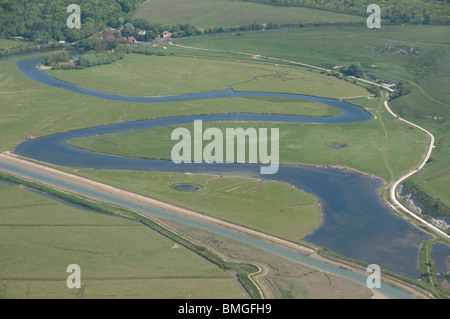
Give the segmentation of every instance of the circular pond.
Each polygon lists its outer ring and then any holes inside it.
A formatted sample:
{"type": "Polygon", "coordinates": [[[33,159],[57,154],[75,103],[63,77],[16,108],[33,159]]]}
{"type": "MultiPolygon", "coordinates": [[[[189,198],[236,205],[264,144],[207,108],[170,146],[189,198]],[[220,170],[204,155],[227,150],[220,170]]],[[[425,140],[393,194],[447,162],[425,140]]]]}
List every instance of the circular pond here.
{"type": "Polygon", "coordinates": [[[345,143],[337,142],[331,142],[330,141],[329,146],[336,148],[342,148],[346,146],[346,144],[345,143]]]}
{"type": "Polygon", "coordinates": [[[173,184],[170,186],[171,188],[179,191],[192,192],[197,191],[202,189],[202,186],[196,184],[186,183],[176,183],[178,184],[173,184]]]}

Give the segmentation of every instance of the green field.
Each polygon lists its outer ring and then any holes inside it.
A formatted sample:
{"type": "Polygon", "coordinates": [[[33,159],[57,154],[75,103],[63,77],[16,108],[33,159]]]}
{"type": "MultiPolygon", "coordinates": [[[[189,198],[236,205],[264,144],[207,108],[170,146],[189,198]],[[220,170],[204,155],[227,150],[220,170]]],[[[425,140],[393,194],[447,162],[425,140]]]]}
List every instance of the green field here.
{"type": "Polygon", "coordinates": [[[27,42],[19,40],[18,40],[0,39],[0,49],[9,49],[22,46],[26,44],[27,44],[27,42]]]}
{"type": "Polygon", "coordinates": [[[365,96],[370,94],[365,89],[340,80],[336,78],[295,68],[278,67],[257,61],[250,63],[246,61],[233,61],[233,56],[221,54],[222,59],[229,58],[226,60],[181,56],[185,54],[192,54],[192,50],[168,46],[168,51],[176,53],[172,56],[149,56],[138,54],[127,55],[124,59],[110,65],[98,66],[81,70],[48,70],[49,74],[62,80],[81,86],[104,92],[133,96],[161,96],[217,90],[223,90],[232,85],[238,90],[280,92],[315,95],[324,97],[339,98],[353,96],[365,96]],[[254,77],[257,81],[252,81],[254,77]]]}
{"type": "Polygon", "coordinates": [[[246,178],[223,177],[201,174],[192,174],[120,171],[79,169],[65,169],[72,173],[96,180],[121,188],[182,207],[209,215],[283,238],[293,241],[299,242],[303,236],[319,227],[322,222],[320,207],[313,196],[284,183],[264,181],[258,179],[246,178]],[[184,183],[201,185],[202,189],[195,192],[184,192],[172,189],[171,184],[184,183]]]}
{"type": "Polygon", "coordinates": [[[450,165],[450,128],[448,119],[450,115],[450,94],[448,89],[450,81],[449,26],[419,26],[404,25],[400,26],[383,26],[375,31],[364,27],[321,27],[246,33],[239,36],[231,34],[223,34],[178,40],[176,43],[201,48],[265,55],[330,68],[337,65],[348,65],[354,62],[360,62],[367,72],[394,82],[404,79],[411,83],[411,93],[389,103],[395,112],[432,132],[436,139],[436,147],[433,151],[432,157],[433,161],[427,164],[423,170],[413,176],[412,180],[434,197],[450,206],[450,198],[448,188],[450,181],[449,169],[450,165]]]}
{"type": "MultiPolygon", "coordinates": [[[[269,113],[280,111],[284,113],[319,115],[333,115],[336,111],[326,106],[317,107],[317,104],[300,102],[296,103],[270,103],[270,101],[259,101],[252,99],[245,99],[245,105],[234,103],[232,99],[216,100],[212,103],[208,101],[194,101],[179,103],[162,103],[158,104],[146,103],[130,103],[105,100],[77,94],[64,90],[46,86],[35,82],[23,76],[15,66],[13,60],[0,63],[0,107],[2,114],[0,121],[0,128],[2,135],[0,142],[0,149],[4,151],[13,149],[16,144],[32,136],[40,136],[67,130],[99,125],[111,124],[120,121],[127,121],[170,116],[215,113],[242,112],[252,112],[261,111],[269,113]]],[[[165,85],[170,88],[173,82],[165,85]]],[[[347,84],[350,90],[352,85],[347,84]]],[[[177,90],[171,91],[178,94],[177,90]]]]}
{"type": "Polygon", "coordinates": [[[178,39],[175,43],[195,47],[247,53],[280,58],[330,68],[336,65],[348,64],[358,61],[370,72],[394,81],[402,78],[411,79],[417,79],[417,75],[428,73],[435,69],[423,68],[427,66],[435,66],[439,59],[446,58],[445,51],[449,43],[448,36],[449,26],[386,26],[372,31],[365,26],[331,27],[308,27],[297,29],[269,30],[262,32],[247,32],[240,35],[228,33],[178,39]],[[413,48],[412,52],[405,52],[400,50],[413,48]],[[372,69],[370,65],[376,65],[372,69]]]}
{"type": "MultiPolygon", "coordinates": [[[[81,70],[48,71],[66,81],[106,92],[129,95],[164,95],[224,89],[233,83],[238,90],[290,92],[337,98],[368,96],[367,90],[344,80],[256,56],[258,54],[327,67],[358,62],[370,73],[394,81],[405,79],[411,82],[412,93],[389,103],[396,112],[433,132],[437,139],[431,162],[413,179],[428,192],[446,203],[450,203],[447,187],[449,183],[448,107],[450,99],[447,88],[450,63],[448,56],[448,27],[400,26],[384,26],[379,30],[347,27],[313,28],[213,35],[180,40],[176,43],[235,52],[247,52],[246,56],[221,52],[200,51],[167,46],[167,56],[128,55],[117,63],[81,70]]],[[[134,286],[144,298],[155,296],[151,285],[164,283],[151,277],[137,283],[134,279],[121,277],[114,262],[119,263],[124,272],[135,260],[129,249],[133,244],[139,254],[151,256],[153,247],[144,247],[141,238],[158,241],[161,237],[145,228],[120,219],[100,224],[99,214],[94,220],[71,213],[60,219],[59,212],[72,209],[36,204],[24,193],[11,194],[1,188],[0,196],[15,202],[1,209],[2,219],[10,224],[2,227],[1,240],[15,249],[2,248],[11,263],[4,263],[0,271],[11,278],[21,273],[31,274],[30,264],[23,264],[24,257],[38,260],[41,255],[55,260],[54,254],[72,253],[83,260],[92,260],[96,267],[85,269],[91,275],[83,297],[107,296],[130,296],[134,286]],[[108,284],[111,291],[102,286],[107,281],[99,280],[98,271],[102,266],[113,278],[122,278],[120,282],[108,284]],[[122,256],[110,257],[119,253],[130,259],[121,262],[122,256]],[[122,293],[114,293],[114,287],[120,287],[122,293]],[[93,226],[76,223],[81,220],[93,226]],[[70,237],[60,239],[70,232],[70,237]]],[[[34,82],[21,75],[11,60],[0,64],[0,111],[1,151],[12,150],[16,144],[29,137],[97,125],[166,116],[228,112],[256,112],[328,116],[336,113],[334,109],[319,104],[302,101],[271,99],[230,99],[160,104],[115,102],[80,95],[34,82]]],[[[320,209],[313,198],[285,184],[272,184],[250,179],[231,179],[200,175],[78,170],[66,168],[74,173],[114,185],[295,241],[321,224],[320,209]],[[183,193],[169,188],[173,182],[195,182],[205,187],[199,192],[183,193]]],[[[376,120],[351,124],[313,124],[208,123],[216,127],[280,127],[280,156],[283,163],[343,166],[380,177],[389,183],[417,166],[426,150],[427,137],[418,130],[410,128],[388,114],[379,99],[355,98],[348,100],[365,108],[376,116],[376,120]],[[333,141],[346,145],[341,149],[330,147],[333,141]]],[[[170,135],[173,127],[76,140],[77,146],[102,152],[133,156],[170,158],[170,135]]],[[[75,294],[64,295],[65,288],[56,287],[58,279],[65,285],[66,273],[54,275],[48,261],[38,265],[43,272],[27,285],[21,279],[8,281],[2,290],[3,296],[39,296],[44,291],[72,298],[75,294]]],[[[165,242],[157,245],[164,260],[175,261],[174,251],[183,251],[190,256],[184,271],[192,275],[206,269],[212,273],[220,270],[205,261],[204,269],[195,268],[197,256],[183,249],[170,249],[174,244],[164,238],[165,242]]],[[[200,282],[185,280],[179,291],[184,298],[191,288],[207,295],[200,282]]],[[[230,291],[241,292],[232,278],[226,274],[221,278],[205,279],[204,284],[213,285],[210,280],[223,280],[230,291]]],[[[136,274],[143,279],[148,269],[137,261],[136,274]]],[[[165,263],[152,260],[156,273],[166,271],[165,263]]],[[[168,280],[165,298],[175,289],[175,281],[168,280]]],[[[282,296],[289,296],[289,286],[286,282],[282,296]]],[[[55,266],[67,265],[66,259],[59,259],[55,266]]],[[[174,273],[186,265],[180,262],[174,273]]]]}
{"type": "Polygon", "coordinates": [[[0,291],[0,298],[179,298],[241,298],[245,296],[231,275],[209,262],[139,223],[126,219],[99,214],[72,207],[16,187],[0,184],[0,223],[1,260],[0,277],[2,284],[0,291]],[[66,280],[69,275],[66,271],[69,264],[78,264],[81,269],[81,289],[67,289],[66,280]],[[220,290],[216,289],[217,284],[221,286],[220,290]]]}
{"type": "Polygon", "coordinates": [[[166,25],[188,23],[195,26],[204,28],[225,26],[226,27],[255,23],[266,24],[272,23],[285,24],[339,23],[347,22],[360,23],[364,23],[366,18],[358,16],[331,12],[322,10],[294,7],[280,7],[233,0],[187,0],[183,1],[175,0],[154,0],[146,3],[139,8],[134,14],[134,18],[143,18],[155,23],[160,23],[166,25]]]}

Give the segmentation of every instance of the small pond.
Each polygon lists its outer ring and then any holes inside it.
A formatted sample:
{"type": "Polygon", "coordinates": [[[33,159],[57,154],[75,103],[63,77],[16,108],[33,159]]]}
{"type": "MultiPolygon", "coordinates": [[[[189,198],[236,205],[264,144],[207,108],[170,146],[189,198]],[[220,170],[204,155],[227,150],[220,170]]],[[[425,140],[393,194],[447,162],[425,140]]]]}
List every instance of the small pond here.
{"type": "Polygon", "coordinates": [[[179,191],[192,192],[197,191],[202,189],[202,187],[200,185],[188,183],[179,183],[171,185],[171,188],[179,191]]]}

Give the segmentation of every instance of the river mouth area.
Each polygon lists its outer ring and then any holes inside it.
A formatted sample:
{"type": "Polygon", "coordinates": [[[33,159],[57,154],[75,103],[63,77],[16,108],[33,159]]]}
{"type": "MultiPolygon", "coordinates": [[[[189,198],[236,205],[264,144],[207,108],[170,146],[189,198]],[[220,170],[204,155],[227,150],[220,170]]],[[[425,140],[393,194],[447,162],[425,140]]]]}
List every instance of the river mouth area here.
{"type": "Polygon", "coordinates": [[[65,89],[81,94],[87,94],[101,98],[135,102],[150,102],[154,103],[230,97],[257,96],[301,98],[320,102],[337,108],[342,112],[338,115],[329,117],[311,117],[259,114],[214,114],[190,116],[182,116],[120,123],[54,134],[24,141],[15,148],[14,153],[28,158],[57,165],[80,168],[192,173],[206,173],[219,175],[252,177],[288,183],[315,196],[322,207],[324,223],[320,228],[302,239],[306,242],[328,248],[343,255],[373,264],[411,278],[419,279],[418,256],[420,244],[430,236],[395,214],[383,201],[379,193],[382,183],[380,179],[363,175],[349,170],[324,167],[311,167],[291,165],[280,165],[279,171],[272,175],[260,175],[259,166],[248,164],[227,164],[185,163],[178,165],[170,161],[129,158],[89,152],[72,147],[66,142],[75,138],[115,133],[162,126],[191,123],[195,120],[212,121],[252,121],[330,123],[350,123],[373,119],[372,115],[361,108],[343,101],[300,95],[261,92],[235,92],[231,88],[222,91],[206,92],[166,97],[132,97],[112,95],[83,88],[55,79],[36,67],[42,57],[17,61],[16,66],[29,78],[51,86],[65,89]]]}

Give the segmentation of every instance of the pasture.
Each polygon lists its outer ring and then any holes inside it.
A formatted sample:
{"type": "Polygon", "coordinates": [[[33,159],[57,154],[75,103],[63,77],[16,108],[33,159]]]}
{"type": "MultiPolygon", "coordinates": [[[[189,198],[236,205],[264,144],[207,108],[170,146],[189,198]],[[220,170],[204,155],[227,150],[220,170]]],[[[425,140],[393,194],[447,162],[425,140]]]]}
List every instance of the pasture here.
{"type": "Polygon", "coordinates": [[[137,9],[133,16],[135,18],[143,18],[156,23],[160,23],[165,25],[189,23],[194,26],[204,28],[225,26],[225,27],[255,23],[266,24],[272,23],[285,24],[339,23],[365,23],[365,18],[359,16],[306,8],[273,6],[255,3],[231,0],[187,0],[183,1],[175,0],[155,0],[147,2],[137,9]]]}
{"type": "MultiPolygon", "coordinates": [[[[450,197],[447,190],[450,180],[450,147],[449,140],[450,94],[448,89],[450,81],[449,26],[443,26],[395,25],[397,26],[382,25],[381,29],[371,30],[364,26],[342,27],[320,27],[243,33],[239,36],[230,33],[180,39],[175,43],[206,49],[240,52],[256,55],[263,55],[315,65],[327,68],[340,65],[347,65],[359,61],[367,73],[374,75],[378,78],[393,81],[406,80],[410,82],[412,92],[389,103],[394,112],[432,132],[436,139],[436,146],[432,154],[432,161],[426,165],[422,171],[410,178],[431,196],[439,199],[449,207],[450,197]]],[[[404,144],[403,149],[407,150],[411,144],[404,144]]]]}
{"type": "Polygon", "coordinates": [[[180,298],[188,296],[195,298],[241,298],[245,296],[231,275],[185,248],[175,245],[174,242],[137,222],[126,219],[83,210],[33,193],[16,186],[11,186],[0,183],[0,224],[1,259],[0,278],[2,282],[0,293],[1,298],[171,298],[180,298]],[[66,280],[69,275],[65,270],[69,264],[78,264],[81,269],[81,289],[69,289],[66,285],[66,280]],[[215,289],[216,284],[222,286],[220,290],[215,289]]]}

